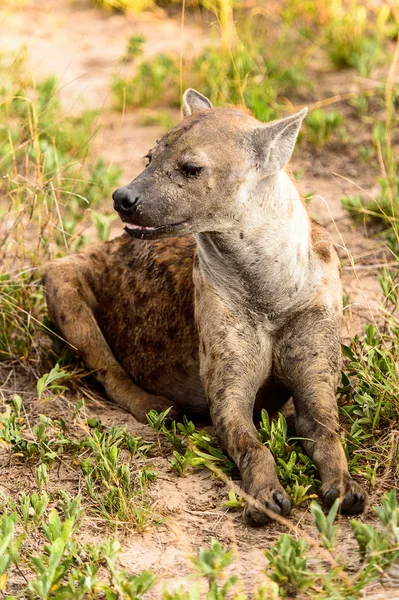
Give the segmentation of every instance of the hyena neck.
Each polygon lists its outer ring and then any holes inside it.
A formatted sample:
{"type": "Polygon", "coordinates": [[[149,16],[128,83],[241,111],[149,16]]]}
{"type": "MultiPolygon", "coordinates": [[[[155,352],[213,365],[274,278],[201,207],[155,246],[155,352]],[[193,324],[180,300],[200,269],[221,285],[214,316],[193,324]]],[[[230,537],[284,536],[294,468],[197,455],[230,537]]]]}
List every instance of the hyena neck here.
{"type": "Polygon", "coordinates": [[[243,301],[252,306],[253,310],[260,310],[272,315],[280,314],[288,310],[296,303],[304,301],[312,286],[312,254],[310,248],[310,220],[297,190],[285,172],[281,171],[269,187],[267,196],[258,193],[257,208],[238,222],[237,226],[227,232],[213,232],[201,233],[196,236],[200,269],[203,276],[225,297],[230,297],[234,303],[243,301]]]}

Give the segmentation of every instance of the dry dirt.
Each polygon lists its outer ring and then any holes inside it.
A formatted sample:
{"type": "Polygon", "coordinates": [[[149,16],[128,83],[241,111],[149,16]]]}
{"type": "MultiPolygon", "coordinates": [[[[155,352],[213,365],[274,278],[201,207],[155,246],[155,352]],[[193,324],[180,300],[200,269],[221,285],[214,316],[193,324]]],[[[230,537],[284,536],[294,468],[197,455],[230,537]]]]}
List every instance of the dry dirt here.
{"type": "MultiPolygon", "coordinates": [[[[123,69],[120,62],[129,34],[143,33],[147,40],[146,51],[149,55],[166,50],[180,51],[181,45],[193,40],[197,46],[203,44],[207,34],[188,21],[181,37],[179,18],[171,19],[160,13],[128,17],[118,14],[106,14],[89,7],[75,8],[66,0],[30,0],[21,11],[0,9],[0,27],[3,47],[16,54],[23,43],[27,45],[32,72],[38,77],[51,73],[59,77],[62,102],[66,111],[76,111],[85,106],[100,108],[101,130],[95,141],[96,150],[108,161],[122,165],[124,182],[132,179],[143,167],[143,156],[164,131],[159,127],[141,126],[142,113],[138,111],[123,114],[112,112],[109,91],[112,78],[123,69]]],[[[285,529],[277,524],[252,530],[244,526],[239,513],[229,512],[223,507],[227,489],[207,472],[196,472],[180,479],[171,472],[168,458],[159,457],[152,461],[160,476],[150,488],[155,510],[163,516],[163,523],[143,533],[120,531],[123,553],[120,561],[130,574],[151,568],[160,578],[174,586],[193,570],[187,556],[194,554],[212,538],[218,538],[226,547],[235,547],[236,559],[235,569],[242,578],[244,590],[249,594],[262,579],[262,569],[267,565],[263,550],[272,544],[285,529]]],[[[300,187],[304,193],[311,191],[315,194],[309,210],[332,234],[344,264],[343,274],[345,291],[350,297],[350,307],[346,310],[345,335],[360,332],[366,319],[378,317],[378,307],[381,297],[373,265],[385,261],[384,248],[369,236],[365,229],[354,225],[340,205],[340,195],[357,193],[357,184],[371,193],[376,191],[376,165],[361,165],[349,144],[336,151],[331,147],[318,151],[302,145],[294,158],[293,171],[303,171],[300,187]]],[[[107,424],[124,424],[133,433],[152,439],[150,428],[139,426],[132,417],[108,402],[102,399],[88,403],[88,411],[107,424]]],[[[14,493],[32,487],[31,474],[3,455],[1,462],[5,489],[14,493]]],[[[321,78],[317,93],[319,98],[332,96],[347,86],[350,76],[332,72],[321,78]]],[[[349,536],[350,519],[342,518],[343,531],[339,552],[356,569],[354,542],[349,536]]],[[[294,509],[290,520],[298,529],[298,536],[304,530],[312,534],[309,511],[294,509]]],[[[61,470],[57,487],[77,491],[80,477],[73,469],[61,470]]],[[[104,532],[101,525],[91,521],[84,524],[80,535],[85,541],[100,539],[104,532]]],[[[385,590],[379,585],[369,590],[366,597],[399,598],[390,580],[385,590]]],[[[356,122],[349,113],[349,127],[356,136],[356,122]]],[[[48,407],[31,406],[33,412],[48,412],[48,407]]],[[[52,409],[67,414],[71,407],[56,406],[52,409]]],[[[159,598],[160,584],[148,597],[159,598]]],[[[21,392],[28,401],[32,392],[22,388],[21,392]]],[[[123,229],[116,223],[112,233],[117,234],[123,229]]],[[[14,387],[9,379],[5,391],[14,387]]],[[[376,499],[371,492],[371,504],[376,499]]],[[[357,86],[355,79],[350,85],[357,86]]]]}

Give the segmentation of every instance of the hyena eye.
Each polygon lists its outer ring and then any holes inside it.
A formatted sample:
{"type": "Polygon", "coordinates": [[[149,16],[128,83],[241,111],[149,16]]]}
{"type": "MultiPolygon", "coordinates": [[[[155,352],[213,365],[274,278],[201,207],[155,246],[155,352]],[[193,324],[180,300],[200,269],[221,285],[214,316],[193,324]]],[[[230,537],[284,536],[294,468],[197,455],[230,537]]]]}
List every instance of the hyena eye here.
{"type": "Polygon", "coordinates": [[[199,175],[203,168],[199,166],[188,163],[187,163],[185,164],[184,164],[180,167],[182,172],[183,172],[186,177],[194,177],[199,175]]]}

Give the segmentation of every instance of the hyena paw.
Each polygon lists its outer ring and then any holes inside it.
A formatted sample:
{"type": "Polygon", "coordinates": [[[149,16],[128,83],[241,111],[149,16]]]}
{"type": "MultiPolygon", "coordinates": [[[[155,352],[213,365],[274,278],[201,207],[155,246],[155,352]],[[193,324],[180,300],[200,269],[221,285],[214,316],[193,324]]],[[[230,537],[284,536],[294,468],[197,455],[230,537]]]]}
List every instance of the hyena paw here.
{"type": "Polygon", "coordinates": [[[357,514],[365,511],[367,502],[367,494],[363,488],[347,474],[345,474],[342,480],[338,480],[323,487],[324,492],[323,497],[324,503],[328,509],[330,508],[338,497],[341,499],[340,512],[348,514],[357,514]]]}
{"type": "Polygon", "coordinates": [[[265,512],[265,508],[277,514],[285,516],[289,514],[291,509],[291,502],[287,494],[279,483],[272,483],[265,486],[253,493],[249,492],[253,498],[253,502],[247,502],[244,509],[244,519],[247,525],[256,526],[262,525],[272,520],[265,512]]]}

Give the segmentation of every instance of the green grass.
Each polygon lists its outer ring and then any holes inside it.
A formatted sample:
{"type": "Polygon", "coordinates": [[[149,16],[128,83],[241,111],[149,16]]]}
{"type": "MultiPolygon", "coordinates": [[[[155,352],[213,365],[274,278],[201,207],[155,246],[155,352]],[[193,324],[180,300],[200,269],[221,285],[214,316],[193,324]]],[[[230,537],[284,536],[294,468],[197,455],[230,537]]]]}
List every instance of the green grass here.
{"type": "MultiPolygon", "coordinates": [[[[105,428],[98,422],[89,421],[81,427],[83,435],[77,436],[71,433],[64,419],[52,419],[42,414],[36,423],[27,419],[25,408],[20,397],[15,395],[3,414],[0,414],[0,441],[10,448],[12,452],[26,463],[39,464],[35,475],[37,484],[40,489],[48,484],[51,468],[58,464],[70,461],[78,465],[82,474],[85,491],[86,511],[88,515],[99,516],[112,526],[125,524],[141,530],[157,520],[157,516],[150,508],[146,499],[146,490],[150,482],[156,480],[156,474],[147,463],[147,456],[153,449],[153,444],[130,434],[123,428],[117,427],[105,428]]],[[[62,386],[52,383],[52,393],[59,395],[63,390],[62,386]]]]}
{"type": "MultiPolygon", "coordinates": [[[[259,32],[257,38],[251,30],[243,29],[241,36],[228,51],[215,44],[207,48],[198,55],[186,58],[185,68],[185,86],[199,89],[215,104],[243,104],[261,120],[271,120],[281,111],[281,98],[292,89],[305,84],[301,56],[293,57],[284,35],[271,51],[265,50],[258,40],[265,32],[259,32]]],[[[116,107],[124,110],[129,107],[155,105],[163,105],[180,106],[180,72],[178,56],[159,54],[152,59],[140,61],[133,77],[128,79],[119,77],[115,79],[112,89],[116,107]]]]}
{"type": "Polygon", "coordinates": [[[342,123],[342,117],[338,111],[325,111],[322,109],[316,109],[310,113],[306,120],[306,129],[308,142],[320,148],[328,143],[333,135],[339,140],[343,138],[345,134],[345,129],[342,123]]]}
{"type": "Polygon", "coordinates": [[[386,300],[382,309],[386,315],[384,327],[377,327],[373,324],[365,325],[365,336],[360,339],[357,335],[352,341],[350,347],[345,346],[346,368],[343,373],[340,391],[342,400],[340,411],[347,429],[346,442],[346,450],[351,471],[365,477],[373,488],[377,485],[379,476],[388,476],[395,471],[395,465],[399,457],[395,429],[399,416],[399,388],[397,371],[399,343],[399,321],[397,317],[398,303],[398,273],[385,270],[380,275],[381,287],[386,300]]]}
{"type": "MultiPolygon", "coordinates": [[[[150,570],[130,576],[117,565],[121,547],[116,539],[107,539],[100,545],[83,544],[76,537],[85,517],[81,496],[72,498],[61,489],[50,510],[48,504],[49,498],[47,493],[24,495],[20,507],[6,497],[2,498],[2,515],[0,525],[0,587],[4,596],[16,577],[23,582],[17,595],[5,596],[9,600],[25,597],[60,600],[64,598],[121,598],[140,600],[156,583],[156,577],[150,570]],[[31,552],[28,541],[34,539],[35,551],[31,552]]],[[[357,540],[359,556],[365,563],[354,576],[350,577],[336,561],[332,552],[323,553],[318,557],[316,570],[309,565],[309,542],[284,534],[265,553],[268,563],[265,582],[256,588],[253,598],[260,600],[275,599],[302,592],[308,599],[316,593],[319,598],[352,599],[359,598],[365,585],[373,581],[399,558],[399,509],[394,492],[385,495],[382,505],[374,510],[380,522],[380,528],[372,527],[358,520],[352,520],[353,537],[357,540]],[[331,568],[326,570],[326,562],[331,568]]],[[[170,590],[164,585],[161,599],[166,600],[222,600],[227,599],[244,600],[248,597],[240,592],[240,578],[231,571],[234,566],[234,551],[225,549],[217,540],[212,540],[209,548],[201,548],[196,556],[191,557],[194,568],[191,578],[197,581],[189,586],[170,590]]],[[[318,506],[314,503],[312,513],[322,541],[333,539],[332,550],[337,543],[340,533],[338,525],[334,525],[337,503],[326,518],[318,506]]]]}
{"type": "Polygon", "coordinates": [[[2,176],[0,187],[2,202],[0,208],[0,261],[2,268],[0,275],[0,360],[15,365],[19,363],[23,366],[29,362],[39,375],[42,362],[48,368],[49,342],[42,338],[48,330],[44,295],[35,269],[47,260],[79,249],[90,240],[84,231],[93,222],[99,239],[106,239],[109,234],[109,224],[114,217],[105,211],[101,214],[96,210],[105,198],[109,198],[119,181],[121,170],[116,166],[108,167],[102,158],[91,156],[90,143],[98,128],[96,111],[84,112],[77,116],[64,116],[59,100],[56,79],[52,76],[38,83],[33,80],[27,70],[25,53],[21,52],[15,60],[0,55],[0,97],[0,165],[2,176]]]}
{"type": "Polygon", "coordinates": [[[396,51],[382,94],[385,105],[385,118],[374,122],[372,134],[373,159],[379,166],[381,175],[378,179],[380,190],[379,194],[371,198],[361,194],[349,197],[345,195],[342,199],[343,206],[356,218],[369,222],[377,222],[388,227],[386,237],[391,248],[397,253],[399,245],[399,178],[398,174],[399,162],[394,141],[399,130],[399,119],[397,113],[396,106],[399,96],[399,86],[393,81],[393,74],[398,63],[399,55],[399,45],[396,51]]]}

